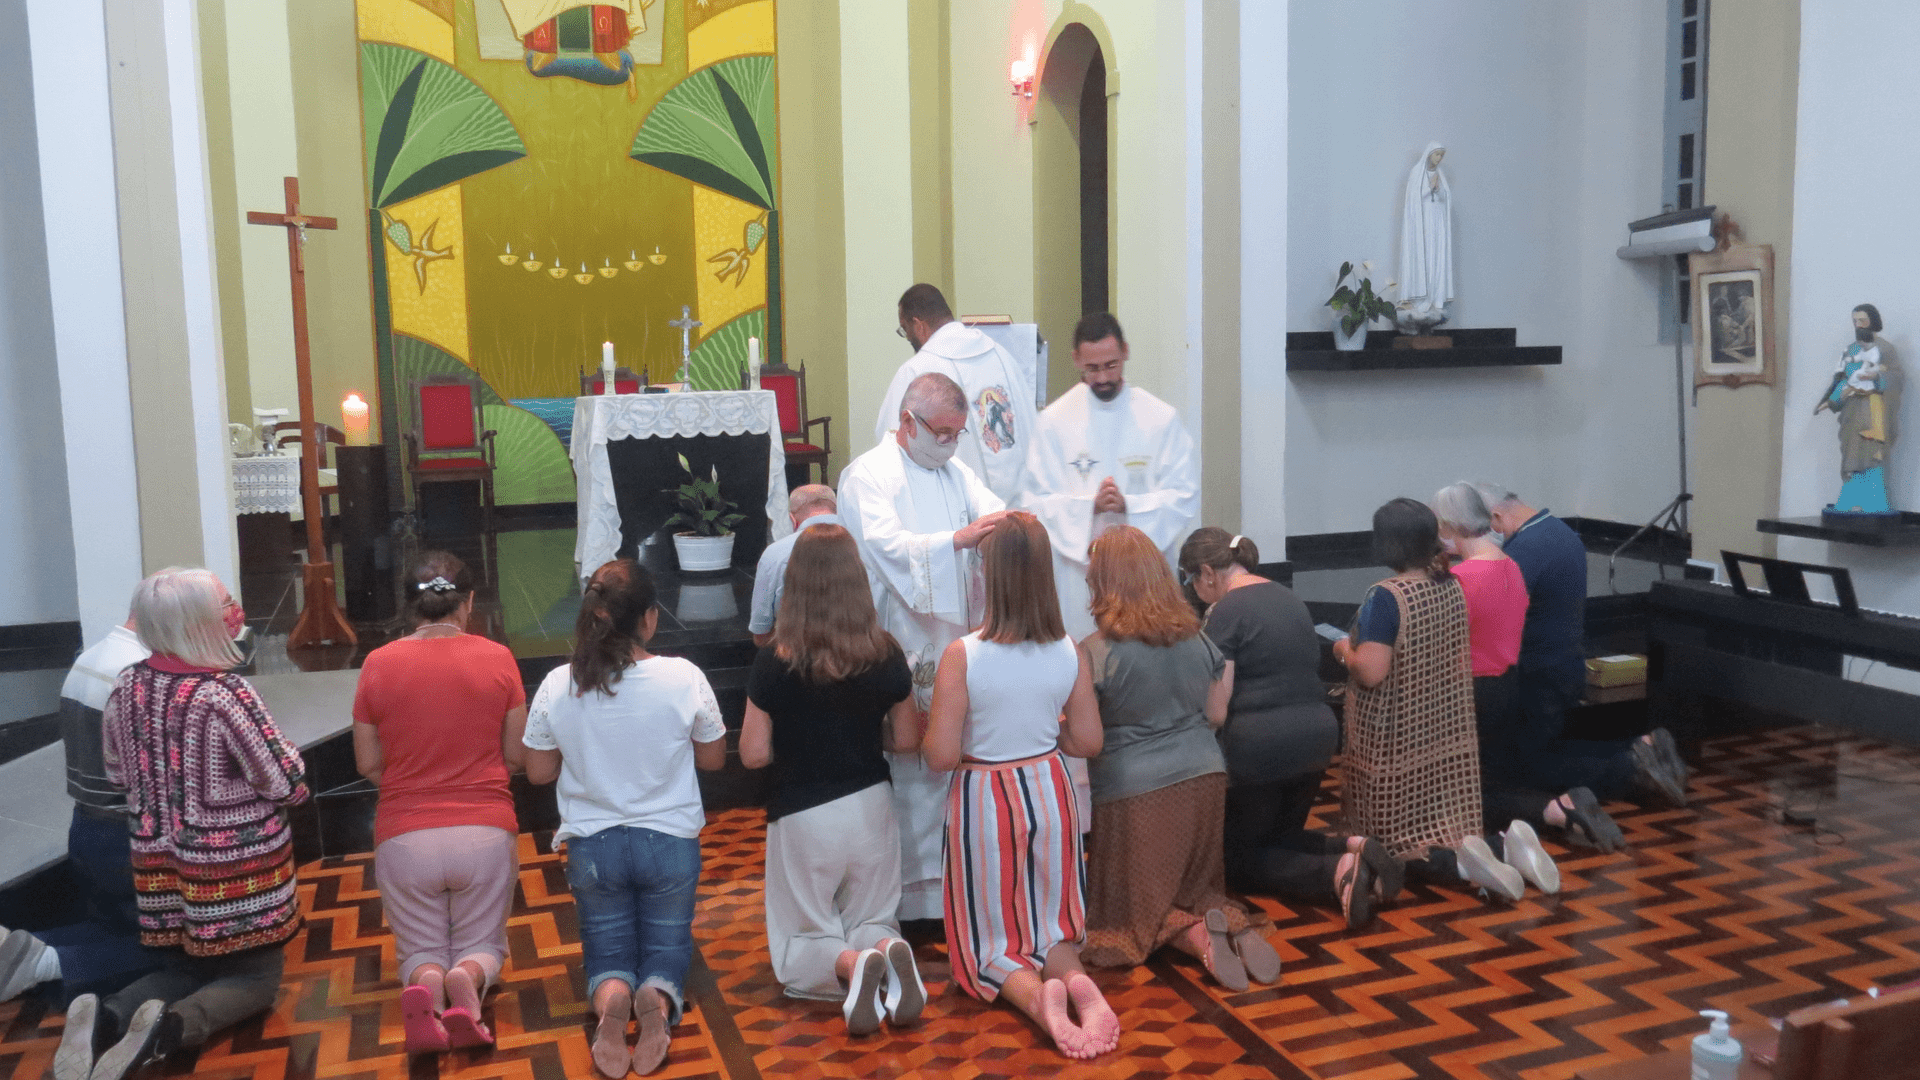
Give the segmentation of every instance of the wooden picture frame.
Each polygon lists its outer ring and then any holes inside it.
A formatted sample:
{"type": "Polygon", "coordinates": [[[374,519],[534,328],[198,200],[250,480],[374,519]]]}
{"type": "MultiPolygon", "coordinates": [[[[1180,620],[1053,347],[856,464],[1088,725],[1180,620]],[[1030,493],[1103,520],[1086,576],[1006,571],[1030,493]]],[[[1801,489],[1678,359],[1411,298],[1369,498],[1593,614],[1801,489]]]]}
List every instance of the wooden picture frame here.
{"type": "Polygon", "coordinates": [[[1771,245],[1734,245],[1708,253],[1694,253],[1688,257],[1692,286],[1691,322],[1694,336],[1695,387],[1715,385],[1731,388],[1749,384],[1772,385],[1777,368],[1776,355],[1780,346],[1775,334],[1773,294],[1773,253],[1771,245]]]}

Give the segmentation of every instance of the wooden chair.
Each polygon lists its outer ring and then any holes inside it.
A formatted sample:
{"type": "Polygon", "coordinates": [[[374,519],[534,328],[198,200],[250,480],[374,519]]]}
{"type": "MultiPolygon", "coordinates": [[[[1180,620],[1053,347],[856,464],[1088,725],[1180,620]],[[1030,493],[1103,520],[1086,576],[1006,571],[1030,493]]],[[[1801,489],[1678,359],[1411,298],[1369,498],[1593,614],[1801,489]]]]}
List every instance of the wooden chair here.
{"type": "MultiPolygon", "coordinates": [[[[807,470],[818,464],[822,483],[828,483],[828,461],[831,451],[831,417],[810,417],[807,410],[806,373],[803,361],[797,369],[783,364],[761,365],[761,388],[775,394],[782,439],[787,462],[807,470]],[[823,440],[817,445],[807,441],[810,430],[815,425],[822,426],[823,440]]],[[[743,389],[748,375],[742,371],[743,389]]]]}
{"type": "MultiPolygon", "coordinates": [[[[642,392],[642,383],[639,375],[629,368],[623,366],[615,368],[615,394],[637,394],[642,392]]],[[[599,396],[605,383],[598,369],[591,372],[582,372],[580,376],[581,396],[599,396]]]]}
{"type": "MultiPolygon", "coordinates": [[[[337,428],[316,422],[319,433],[318,457],[315,464],[320,480],[318,491],[322,517],[329,517],[334,512],[328,508],[328,497],[338,495],[337,473],[332,483],[326,474],[334,468],[329,464],[328,451],[330,447],[344,445],[344,434],[337,428]]],[[[303,443],[302,423],[298,421],[283,421],[275,424],[273,429],[278,443],[303,443]]]]}
{"type": "Polygon", "coordinates": [[[495,449],[495,430],[484,429],[479,378],[455,374],[428,377],[411,383],[408,401],[411,414],[405,418],[402,436],[406,444],[406,462],[409,479],[416,493],[422,484],[477,480],[482,485],[483,529],[490,536],[493,529],[495,449]]]}
{"type": "Polygon", "coordinates": [[[1884,992],[1876,999],[1855,995],[1847,1005],[1830,1004],[1807,1007],[1789,1014],[1783,1022],[1774,1069],[1776,1080],[1911,1080],[1920,1076],[1920,988],[1884,992]]]}

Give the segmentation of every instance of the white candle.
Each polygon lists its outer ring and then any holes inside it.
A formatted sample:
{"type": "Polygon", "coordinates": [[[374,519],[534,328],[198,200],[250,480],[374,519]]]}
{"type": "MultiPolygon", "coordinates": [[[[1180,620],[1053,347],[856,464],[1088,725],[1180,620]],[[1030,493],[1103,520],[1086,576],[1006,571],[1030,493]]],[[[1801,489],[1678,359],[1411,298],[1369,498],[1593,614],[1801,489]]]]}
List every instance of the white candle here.
{"type": "Polygon", "coordinates": [[[602,367],[612,367],[615,363],[614,347],[612,341],[603,342],[602,367]]]}
{"type": "Polygon", "coordinates": [[[603,350],[601,367],[603,390],[602,395],[611,395],[616,393],[615,373],[616,368],[613,342],[603,342],[603,350]]]}
{"type": "Polygon", "coordinates": [[[748,337],[748,361],[749,389],[756,390],[761,389],[760,370],[760,360],[759,341],[757,337],[748,337]]]}
{"type": "Polygon", "coordinates": [[[365,446],[369,444],[369,405],[355,392],[349,392],[341,404],[342,426],[346,446],[365,446]]]}

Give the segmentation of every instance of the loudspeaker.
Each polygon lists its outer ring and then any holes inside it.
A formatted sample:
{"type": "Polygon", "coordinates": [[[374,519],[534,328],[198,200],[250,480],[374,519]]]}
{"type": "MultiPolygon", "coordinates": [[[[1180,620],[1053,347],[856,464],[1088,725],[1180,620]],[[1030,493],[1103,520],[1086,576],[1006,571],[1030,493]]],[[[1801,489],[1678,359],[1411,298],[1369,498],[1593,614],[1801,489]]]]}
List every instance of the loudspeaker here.
{"type": "Polygon", "coordinates": [[[392,618],[396,612],[393,546],[391,535],[385,446],[340,446],[335,449],[340,505],[339,521],[342,550],[341,562],[347,614],[354,620],[373,622],[392,618]]]}

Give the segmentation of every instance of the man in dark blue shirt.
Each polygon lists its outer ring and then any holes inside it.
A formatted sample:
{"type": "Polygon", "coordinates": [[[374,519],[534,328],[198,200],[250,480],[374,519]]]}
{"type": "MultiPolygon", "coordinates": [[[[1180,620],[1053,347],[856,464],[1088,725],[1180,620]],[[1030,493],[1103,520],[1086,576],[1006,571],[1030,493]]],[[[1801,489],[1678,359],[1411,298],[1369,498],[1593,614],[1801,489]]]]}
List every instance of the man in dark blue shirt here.
{"type": "Polygon", "coordinates": [[[1684,807],[1687,769],[1671,736],[1663,727],[1628,744],[1562,739],[1566,711],[1580,700],[1585,686],[1584,614],[1587,585],[1587,555],[1583,542],[1570,526],[1544,509],[1537,510],[1509,491],[1486,484],[1480,488],[1497,532],[1505,538],[1504,551],[1520,567],[1529,598],[1518,664],[1519,694],[1524,718],[1521,752],[1530,765],[1533,783],[1549,791],[1585,786],[1604,798],[1622,798],[1637,790],[1684,807]]]}

